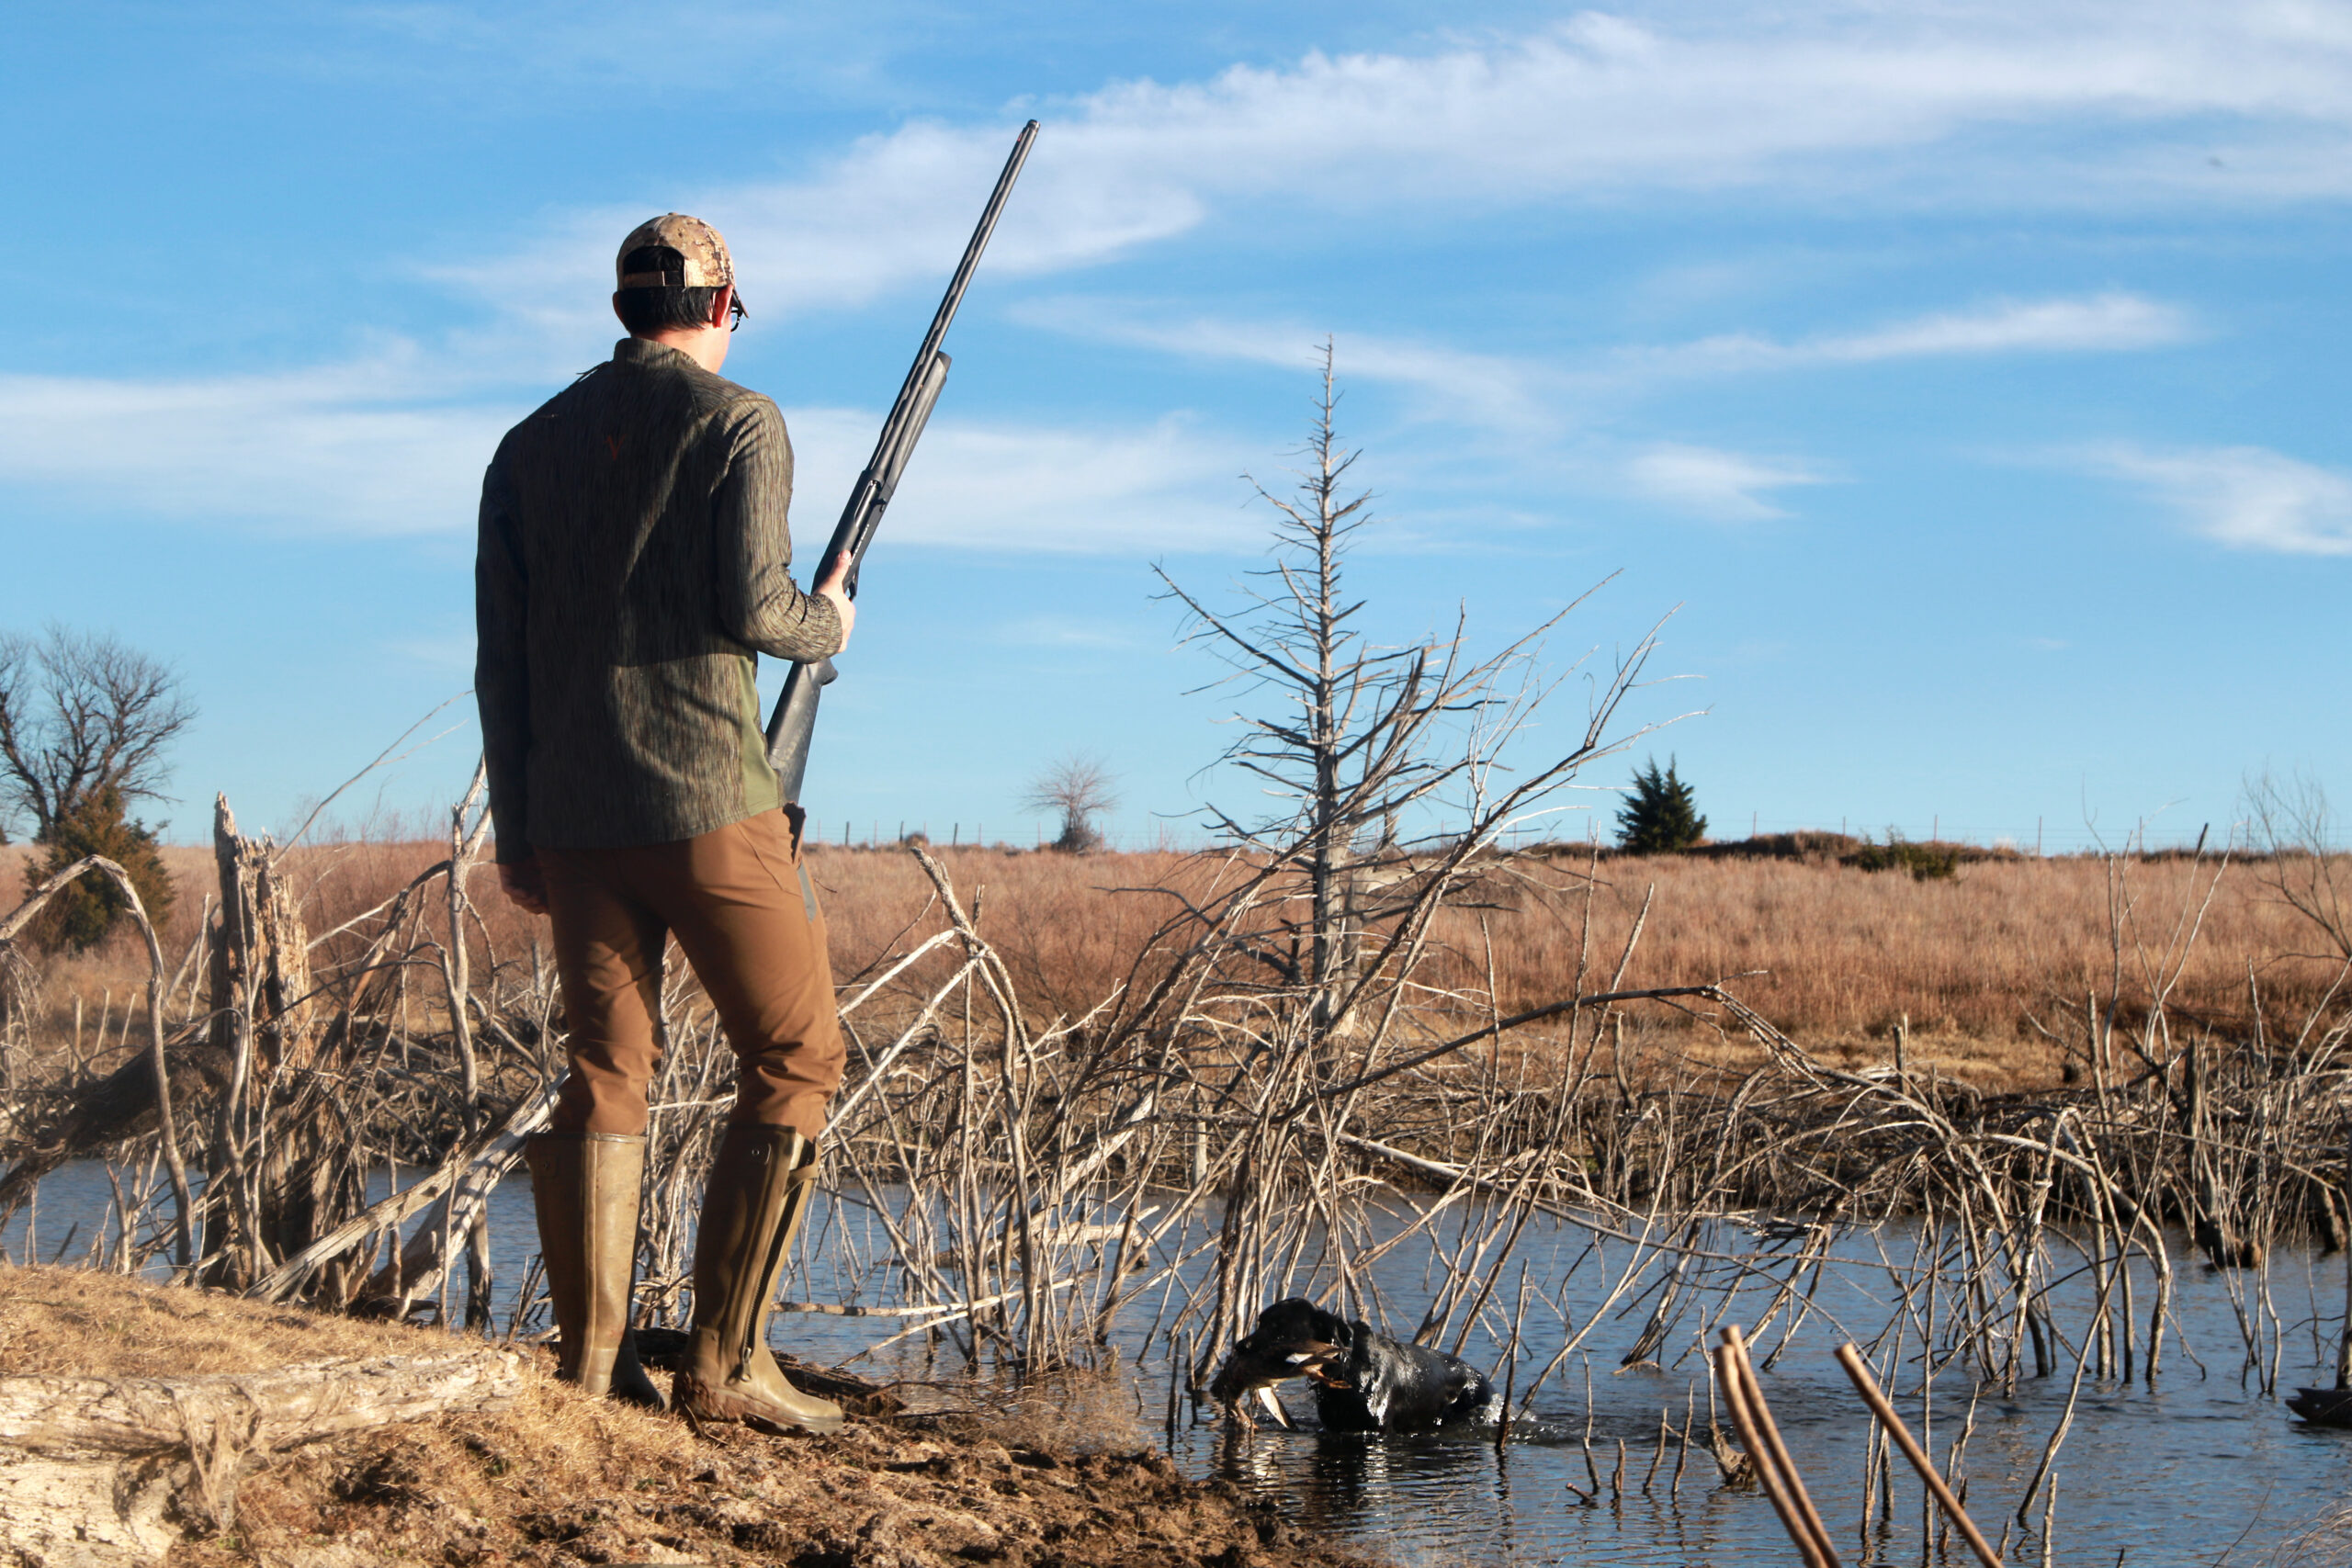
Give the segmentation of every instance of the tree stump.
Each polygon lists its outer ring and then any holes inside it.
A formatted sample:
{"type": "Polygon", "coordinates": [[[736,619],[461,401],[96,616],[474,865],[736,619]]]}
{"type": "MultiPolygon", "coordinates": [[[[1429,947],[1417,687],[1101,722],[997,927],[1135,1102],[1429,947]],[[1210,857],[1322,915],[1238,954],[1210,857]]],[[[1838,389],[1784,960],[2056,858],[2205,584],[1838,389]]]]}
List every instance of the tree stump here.
{"type": "Polygon", "coordinates": [[[236,1483],[283,1452],[315,1440],[377,1426],[508,1404],[521,1383],[520,1359],[514,1352],[481,1346],[444,1355],[319,1361],[253,1373],[126,1380],[44,1376],[0,1378],[0,1540],[17,1553],[6,1561],[58,1568],[113,1568],[156,1563],[187,1528],[226,1529],[233,1523],[236,1483]]]}

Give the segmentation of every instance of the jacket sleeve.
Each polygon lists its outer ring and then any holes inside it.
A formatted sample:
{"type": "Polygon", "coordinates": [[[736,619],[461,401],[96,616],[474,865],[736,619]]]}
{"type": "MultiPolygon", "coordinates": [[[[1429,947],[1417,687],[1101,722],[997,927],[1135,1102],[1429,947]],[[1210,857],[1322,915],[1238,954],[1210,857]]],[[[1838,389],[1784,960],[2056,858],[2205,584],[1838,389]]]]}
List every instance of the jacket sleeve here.
{"type": "Polygon", "coordinates": [[[509,863],[530,860],[534,852],[529,835],[526,771],[531,742],[526,640],[527,581],[501,451],[485,476],[480,513],[476,569],[477,653],[474,687],[479,710],[497,863],[509,863]]]}
{"type": "Polygon", "coordinates": [[[785,423],[774,404],[763,397],[744,400],[719,417],[713,435],[723,444],[723,465],[714,494],[718,614],[722,629],[744,644],[777,659],[810,662],[837,653],[843,645],[839,615],[830,602],[800,592],[790,576],[791,547],[787,521],[793,474],[793,456],[785,423]]]}

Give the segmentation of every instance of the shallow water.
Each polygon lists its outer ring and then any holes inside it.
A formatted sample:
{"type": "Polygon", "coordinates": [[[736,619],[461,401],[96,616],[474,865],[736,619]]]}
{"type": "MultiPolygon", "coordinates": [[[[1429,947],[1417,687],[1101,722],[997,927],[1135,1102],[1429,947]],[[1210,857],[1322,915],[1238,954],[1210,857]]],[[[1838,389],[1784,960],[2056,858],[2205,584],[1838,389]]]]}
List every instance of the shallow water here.
{"type": "MultiPolygon", "coordinates": [[[[1712,1297],[1686,1311],[1662,1353],[1663,1370],[1615,1371],[1650,1303],[1605,1319],[1589,1338],[1591,1400],[1584,1360],[1573,1358],[1536,1396],[1537,1432],[1521,1430],[1501,1450],[1479,1436],[1384,1437],[1224,1428],[1207,1411],[1175,1433],[1172,1451],[1189,1471],[1282,1498],[1290,1516],[1401,1563],[1523,1565],[1600,1562],[1716,1567],[1796,1560],[1762,1494],[1722,1488],[1703,1447],[1691,1451],[1678,1491],[1669,1484],[1679,1454],[1669,1442],[1646,1491],[1663,1409],[1679,1425],[1688,1397],[1706,1420],[1706,1380],[1695,1348],[1712,1297]],[[1589,1506],[1571,1488],[1592,1489],[1583,1437],[1589,1424],[1600,1499],[1589,1506]],[[1625,1495],[1611,1495],[1620,1440],[1625,1445],[1625,1495]]],[[[2072,1562],[2174,1564],[2255,1562],[2344,1497],[2352,1476],[2352,1432],[2305,1427],[2240,1371],[2245,1354],[2226,1278],[2194,1266],[2176,1243],[2175,1316],[2155,1386],[2084,1382],[2074,1426],[2057,1461],[2053,1560],[2072,1562]]],[[[1871,1335],[1893,1314],[1893,1297],[1879,1250],[1907,1259],[1908,1231],[1845,1236],[1822,1277],[1815,1311],[1762,1382],[1790,1449],[1848,1562],[1922,1562],[1921,1495],[1898,1456],[1894,1517],[1861,1522],[1863,1412],[1829,1352],[1848,1333],[1871,1335]]],[[[2022,1529],[2009,1517],[2068,1399],[2073,1360],[2059,1376],[2024,1382],[2014,1400],[1984,1393],[1966,1458],[1971,1513],[1996,1542],[2008,1526],[2013,1561],[2041,1562],[2041,1498],[2022,1529]]],[[[2274,1267],[2273,1288],[2286,1331],[2279,1387],[2332,1382],[2328,1349],[2342,1320],[2343,1259],[2286,1253],[2274,1267]]],[[[1598,1310],[1625,1248],[1611,1243],[1596,1258],[1582,1230],[1545,1220],[1520,1249],[1532,1286],[1554,1293],[1579,1327],[1598,1310]]],[[[845,1201],[813,1214],[809,1233],[822,1244],[786,1295],[821,1301],[873,1300],[892,1271],[851,1269],[843,1256],[887,1257],[865,1211],[845,1201]]],[[[102,1166],[70,1166],[43,1182],[32,1248],[46,1262],[78,1223],[62,1261],[82,1258],[112,1201],[102,1166]]],[[[1117,1339],[1136,1415],[1125,1441],[1161,1443],[1167,1347],[1145,1343],[1149,1300],[1122,1321],[1117,1339]]],[[[534,1245],[527,1179],[519,1170],[495,1195],[492,1220],[499,1328],[503,1331],[534,1245]]],[[[775,1343],[812,1360],[844,1360],[903,1326],[894,1319],[777,1314],[775,1343]]],[[[1374,1270],[1395,1332],[1408,1333],[1430,1293],[1421,1253],[1403,1247],[1374,1270]]],[[[1564,1341],[1557,1312],[1531,1310],[1515,1376],[1522,1389],[1564,1341]]],[[[1939,1458],[1967,1413],[1969,1386],[1955,1367],[1935,1382],[1932,1436],[1939,1458]]],[[[876,1376],[946,1377],[910,1343],[858,1365],[876,1376]]],[[[2060,1292],[2057,1327],[2077,1341],[2092,1299],[2082,1281],[2060,1292]]],[[[1894,1382],[1898,1404],[1917,1429],[1920,1367],[1913,1357],[1894,1382]]],[[[1770,1293],[1769,1284],[1741,1290],[1725,1320],[1754,1322],[1770,1293]]],[[[1496,1343],[1479,1333],[1464,1354],[1502,1377],[1496,1343]]],[[[11,1258],[27,1257],[26,1215],[0,1234],[11,1258]]],[[[2138,1274],[2136,1302],[2144,1326],[2153,1283],[2138,1274]]],[[[1307,1417],[1312,1402],[1293,1383],[1287,1407],[1307,1417]]],[[[1928,1561],[1964,1561],[1956,1540],[1928,1561]]],[[[1782,1317],[1756,1353],[1778,1344],[1782,1317]]]]}

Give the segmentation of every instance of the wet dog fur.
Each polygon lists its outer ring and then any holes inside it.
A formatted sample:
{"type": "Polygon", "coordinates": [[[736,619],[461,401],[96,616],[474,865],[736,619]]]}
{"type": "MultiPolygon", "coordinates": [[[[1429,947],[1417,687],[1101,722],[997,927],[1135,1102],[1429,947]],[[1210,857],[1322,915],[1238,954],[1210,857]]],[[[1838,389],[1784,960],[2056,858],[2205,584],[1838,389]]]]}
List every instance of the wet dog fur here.
{"type": "Polygon", "coordinates": [[[1254,1396],[1283,1425],[1290,1425],[1271,1390],[1279,1381],[1304,1376],[1312,1381],[1319,1422],[1329,1431],[1420,1431],[1457,1426],[1490,1425],[1500,1417],[1500,1397],[1486,1374],[1451,1354],[1390,1338],[1360,1321],[1343,1319],[1300,1297],[1272,1303],[1262,1311],[1250,1333],[1236,1345],[1211,1385],[1210,1393],[1245,1425],[1252,1424],[1245,1402],[1254,1396]]]}

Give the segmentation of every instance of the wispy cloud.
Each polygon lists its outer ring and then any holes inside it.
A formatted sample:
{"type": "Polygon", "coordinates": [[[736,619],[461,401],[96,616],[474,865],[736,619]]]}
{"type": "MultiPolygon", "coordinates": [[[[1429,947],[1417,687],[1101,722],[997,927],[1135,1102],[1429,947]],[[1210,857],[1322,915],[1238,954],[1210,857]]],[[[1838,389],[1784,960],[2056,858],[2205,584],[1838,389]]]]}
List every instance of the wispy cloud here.
{"type": "MultiPolygon", "coordinates": [[[[1183,552],[1256,547],[1263,530],[1242,508],[1241,454],[1236,446],[1176,417],[1146,424],[1054,428],[1023,424],[942,420],[932,425],[891,508],[888,538],[933,547],[1091,553],[1183,552]]],[[[828,453],[854,455],[834,472],[820,467],[813,494],[831,498],[845,494],[879,423],[879,414],[852,414],[824,444],[828,453]]],[[[802,432],[822,431],[819,417],[786,411],[802,432]]]]}
{"type": "Polygon", "coordinates": [[[89,505],[166,518],[232,522],[295,532],[385,535],[441,532],[472,523],[482,469],[502,434],[529,405],[452,401],[445,367],[422,373],[413,355],[277,374],[153,381],[36,376],[0,376],[0,483],[89,505]]]}
{"type": "Polygon", "coordinates": [[[2177,510],[2198,534],[2233,548],[2298,555],[2352,556],[2352,476],[2256,446],[2163,449],[2115,445],[2074,454],[2078,466],[2138,484],[2177,510]]]}
{"type": "MultiPolygon", "coordinates": [[[[312,536],[448,535],[473,528],[482,472],[502,434],[530,405],[447,400],[481,395],[458,376],[440,386],[405,356],[266,376],[157,381],[0,376],[0,486],[94,510],[312,536]]],[[[1221,549],[1250,534],[1238,513],[1240,451],[1177,418],[1080,428],[939,420],[931,426],[891,512],[888,540],[938,547],[1070,551],[1221,549]]],[[[799,528],[824,528],[865,457],[882,417],[876,411],[786,409],[796,439],[799,528]]]]}
{"type": "Polygon", "coordinates": [[[1662,443],[1634,456],[1625,464],[1625,477],[1636,492],[1679,511],[1714,521],[1734,522],[1759,521],[1788,514],[1766,497],[1775,490],[1824,483],[1823,477],[1798,466],[1703,446],[1662,443]]]}
{"type": "MultiPolygon", "coordinates": [[[[1695,378],[1941,357],[2137,351],[2180,343],[2194,334],[2193,320],[2178,306],[2131,293],[2111,292],[2089,297],[1996,301],[1977,308],[1930,312],[1865,330],[1785,341],[1757,333],[1724,334],[1682,344],[1622,346],[1579,361],[1540,360],[1465,350],[1430,342],[1351,332],[1334,333],[1344,378],[1404,386],[1419,395],[1421,413],[1520,434],[1560,424],[1568,407],[1602,397],[1615,399],[1657,384],[1695,378]]],[[[1155,315],[1145,306],[1064,297],[1023,303],[1011,312],[1016,321],[1093,341],[1141,347],[1182,356],[1304,369],[1318,363],[1323,335],[1302,324],[1234,320],[1199,314],[1155,315]]]]}
{"type": "Polygon", "coordinates": [[[1063,649],[1114,649],[1134,647],[1136,640],[1128,629],[1097,622],[1084,621],[1058,615],[1046,615],[1024,617],[1000,626],[993,635],[998,641],[1014,647],[1063,649]]]}
{"type": "MultiPolygon", "coordinates": [[[[1080,269],[1188,231],[1219,211],[1247,209],[1283,228],[1366,220],[1396,209],[1489,211],[1580,198],[1644,203],[1770,188],[1775,201],[1955,202],[2000,209],[2134,201],[2180,205],[2352,193],[2352,30],[2336,8],[2308,5],[2212,6],[2195,0],[2054,0],[2054,4],[1693,11],[1668,26],[1589,12],[1511,39],[1423,53],[1309,54],[1286,68],[1236,66],[1204,81],[1131,81],[1034,107],[1047,125],[991,258],[992,276],[1080,269]]],[[[717,183],[684,195],[736,244],[752,304],[784,311],[848,305],[942,272],[1026,106],[988,125],[918,122],[872,138],[789,180],[717,183]]],[[[614,236],[645,215],[638,205],[566,218],[522,249],[542,299],[595,300],[614,236]]],[[[462,275],[498,293],[517,275],[513,257],[462,275]]]]}
{"type": "Polygon", "coordinates": [[[1627,350],[1621,356],[1629,369],[1652,375],[1684,376],[1864,364],[1923,358],[2027,354],[2130,352],[2179,344],[2194,334],[2189,313],[2177,306],[2132,293],[2110,292],[2082,298],[1996,301],[1976,309],[1929,313],[1860,333],[1825,334],[1788,341],[1750,333],[1724,334],[1682,344],[1627,350]]]}
{"type": "Polygon", "coordinates": [[[2175,306],[2128,293],[2107,293],[2084,299],[2001,302],[1975,311],[1931,314],[1864,334],[1823,338],[1796,345],[1796,354],[1834,362],[1863,362],[1924,356],[2023,353],[2131,351],[2180,343],[2191,334],[2188,313],[2175,306]]]}
{"type": "MultiPolygon", "coordinates": [[[[0,375],[0,484],[151,516],[220,521],[305,534],[440,534],[470,526],[481,468],[503,431],[528,409],[529,396],[503,395],[497,354],[477,340],[431,349],[395,342],[367,358],[269,375],[160,380],[0,375]]],[[[1409,388],[1422,415],[1513,434],[1563,431],[1576,405],[1661,381],[1958,355],[2121,351],[2174,343],[2191,330],[2184,311],[2135,295],[2008,302],[1785,343],[1750,334],[1611,353],[1580,365],[1557,365],[1373,334],[1345,333],[1340,350],[1345,377],[1409,388]]],[[[1227,488],[1249,454],[1189,422],[1171,418],[1101,430],[942,420],[927,438],[893,522],[893,536],[909,542],[1011,549],[1216,548],[1245,536],[1227,488]]],[[[1050,300],[1023,310],[1032,323],[1174,354],[1299,368],[1314,365],[1319,345],[1306,328],[1198,317],[1155,321],[1089,301],[1050,300]]],[[[1768,492],[1820,479],[1800,467],[1668,443],[1634,457],[1623,468],[1635,491],[1697,514],[1733,521],[1781,515],[1768,492]]],[[[853,410],[793,410],[804,497],[845,493],[877,418],[853,410]]]]}
{"type": "MultiPolygon", "coordinates": [[[[1453,417],[1502,428],[1521,428],[1548,420],[1545,397],[1558,386],[1556,372],[1533,361],[1469,351],[1427,341],[1350,332],[1334,334],[1336,362],[1344,379],[1408,387],[1453,417]]],[[[1194,313],[1174,318],[1142,308],[1071,297],[1023,302],[1008,313],[1022,323],[1102,343],[1144,348],[1185,357],[1266,365],[1295,371],[1320,367],[1326,333],[1300,324],[1233,320],[1194,313]]]]}
{"type": "MultiPolygon", "coordinates": [[[[1652,26],[1591,12],[1510,39],[1419,53],[1311,54],[1283,68],[1238,67],[1193,83],[1125,82],[1038,107],[1048,128],[991,253],[988,279],[1072,273],[1187,232],[1216,215],[1294,226],[1381,222],[1398,213],[1487,212],[1566,200],[1660,201],[1741,189],[1906,201],[1939,196],[2014,207],[2095,189],[2202,202],[2224,189],[2204,156],[2165,163],[2165,148],[2228,136],[2230,197],[2351,191],[2352,26],[2334,8],[2058,0],[2047,5],[1835,8],[1812,17],[1724,8],[1652,26]]],[[[498,323],[482,335],[276,375],[164,381],[0,376],[0,483],[160,516],[211,517],[328,534],[436,532],[465,526],[486,454],[550,378],[550,349],[603,311],[614,237],[650,210],[644,203],[559,215],[475,270],[435,275],[494,302],[498,323]]],[[[1391,334],[1342,334],[1349,375],[1415,389],[1428,411],[1520,434],[1560,421],[1578,392],[1616,395],[1654,378],[1973,354],[2122,351],[2179,341],[2193,326],[2179,309],[2126,292],[2005,302],[1800,340],[1737,333],[1556,367],[1391,334]]],[[[795,176],[671,192],[728,230],[754,309],[767,313],[848,307],[943,275],[1026,106],[986,124],[919,122],[862,140],[795,176]]],[[[908,493],[953,474],[935,506],[956,541],[1080,549],[1126,537],[1174,542],[1219,536],[1223,478],[1244,464],[1191,427],[1134,423],[1115,433],[944,423],[927,443],[908,493]]],[[[1725,515],[1770,515],[1770,491],[1810,477],[1752,458],[1713,463],[1663,446],[1631,470],[1646,492],[1725,515]]],[[[1311,355],[1315,331],[1191,318],[1148,326],[1099,320],[1089,329],[1172,350],[1296,366],[1311,355]]],[[[458,13],[427,6],[384,13],[407,28],[455,27],[458,13]]]]}

